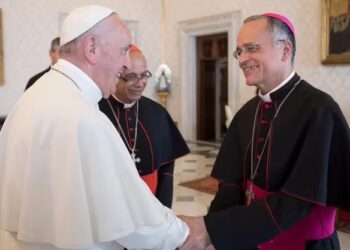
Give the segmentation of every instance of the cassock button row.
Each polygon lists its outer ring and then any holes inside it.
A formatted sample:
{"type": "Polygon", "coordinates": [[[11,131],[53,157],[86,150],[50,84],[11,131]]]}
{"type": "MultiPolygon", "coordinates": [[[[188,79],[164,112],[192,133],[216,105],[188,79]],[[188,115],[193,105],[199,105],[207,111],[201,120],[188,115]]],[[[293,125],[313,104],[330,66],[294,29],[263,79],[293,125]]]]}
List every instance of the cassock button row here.
{"type": "Polygon", "coordinates": [[[264,103],[263,107],[265,108],[263,109],[268,109],[272,107],[273,106],[269,103],[264,103]]]}
{"type": "Polygon", "coordinates": [[[260,122],[260,124],[265,125],[269,122],[268,121],[263,119],[261,119],[260,122]]]}

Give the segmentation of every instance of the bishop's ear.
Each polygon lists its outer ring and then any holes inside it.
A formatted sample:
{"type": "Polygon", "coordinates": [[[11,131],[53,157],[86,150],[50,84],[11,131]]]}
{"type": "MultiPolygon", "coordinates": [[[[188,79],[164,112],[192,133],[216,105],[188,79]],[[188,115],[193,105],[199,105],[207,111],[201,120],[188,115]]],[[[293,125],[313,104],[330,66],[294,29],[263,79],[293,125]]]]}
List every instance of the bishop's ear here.
{"type": "Polygon", "coordinates": [[[283,41],[283,52],[282,59],[283,61],[288,60],[291,58],[292,54],[292,45],[290,41],[283,41]]]}
{"type": "Polygon", "coordinates": [[[84,45],[83,51],[84,49],[84,54],[85,58],[90,62],[88,63],[95,64],[97,60],[96,37],[92,35],[90,35],[86,37],[85,38],[83,43],[84,45]]]}

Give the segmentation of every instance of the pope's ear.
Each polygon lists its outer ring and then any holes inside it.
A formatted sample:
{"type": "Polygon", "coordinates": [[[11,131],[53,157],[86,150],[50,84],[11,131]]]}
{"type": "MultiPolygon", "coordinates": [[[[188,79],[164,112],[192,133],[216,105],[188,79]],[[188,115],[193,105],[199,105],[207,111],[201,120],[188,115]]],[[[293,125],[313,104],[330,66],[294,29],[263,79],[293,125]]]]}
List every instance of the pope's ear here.
{"type": "Polygon", "coordinates": [[[97,59],[96,37],[91,35],[90,35],[86,37],[85,36],[83,43],[83,49],[85,58],[92,64],[95,64],[97,60],[97,59]]]}

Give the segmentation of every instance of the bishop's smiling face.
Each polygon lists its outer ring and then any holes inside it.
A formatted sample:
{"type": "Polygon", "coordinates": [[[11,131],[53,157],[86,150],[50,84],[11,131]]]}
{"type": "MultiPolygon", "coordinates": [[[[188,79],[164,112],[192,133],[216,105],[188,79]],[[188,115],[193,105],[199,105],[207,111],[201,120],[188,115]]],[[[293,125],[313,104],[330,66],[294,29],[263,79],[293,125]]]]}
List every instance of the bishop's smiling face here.
{"type": "Polygon", "coordinates": [[[131,103],[136,101],[140,99],[147,84],[147,80],[149,75],[147,73],[147,63],[145,58],[141,51],[130,51],[130,67],[127,68],[117,86],[116,96],[125,103],[131,103]],[[122,78],[130,78],[129,80],[122,78]]]}
{"type": "Polygon", "coordinates": [[[242,70],[246,80],[246,84],[249,86],[256,86],[263,92],[267,92],[280,83],[283,79],[284,65],[282,62],[283,50],[281,45],[278,41],[274,41],[272,32],[268,25],[267,19],[260,19],[248,22],[243,25],[238,35],[237,42],[237,51],[240,51],[239,59],[239,65],[242,70]]]}

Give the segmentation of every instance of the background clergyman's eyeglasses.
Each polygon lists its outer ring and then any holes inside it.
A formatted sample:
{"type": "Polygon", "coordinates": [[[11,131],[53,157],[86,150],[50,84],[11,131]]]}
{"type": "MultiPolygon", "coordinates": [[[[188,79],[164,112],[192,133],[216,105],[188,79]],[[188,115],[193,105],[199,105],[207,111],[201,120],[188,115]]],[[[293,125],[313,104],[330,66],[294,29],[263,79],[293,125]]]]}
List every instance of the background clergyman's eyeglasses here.
{"type": "Polygon", "coordinates": [[[130,73],[119,76],[121,77],[119,78],[129,83],[133,83],[138,81],[141,80],[147,80],[152,77],[152,75],[150,71],[147,70],[143,72],[138,76],[136,73],[130,73]]]}

